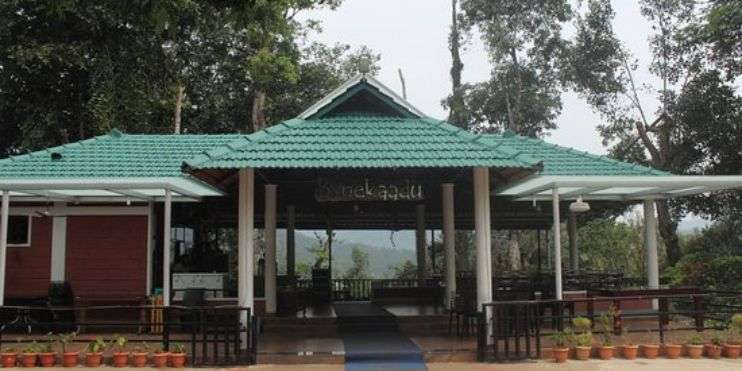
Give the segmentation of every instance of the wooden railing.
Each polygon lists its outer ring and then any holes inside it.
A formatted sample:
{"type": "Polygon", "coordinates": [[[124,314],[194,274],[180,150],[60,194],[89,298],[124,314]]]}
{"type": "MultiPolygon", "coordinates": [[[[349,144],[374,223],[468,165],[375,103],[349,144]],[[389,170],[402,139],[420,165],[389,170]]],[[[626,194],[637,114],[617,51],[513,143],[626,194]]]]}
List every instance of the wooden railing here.
{"type": "Polygon", "coordinates": [[[647,320],[654,320],[654,326],[643,328],[630,328],[631,332],[645,332],[657,333],[662,344],[668,331],[693,330],[700,332],[709,329],[722,329],[726,327],[732,314],[742,312],[742,294],[711,292],[672,295],[669,290],[647,290],[639,295],[612,297],[598,297],[558,300],[528,300],[495,302],[483,304],[479,311],[477,342],[477,358],[481,361],[507,361],[541,358],[542,345],[541,340],[557,331],[563,331],[576,316],[584,316],[591,319],[594,325],[598,312],[605,311],[596,309],[612,306],[617,311],[613,320],[613,330],[616,335],[621,333],[626,319],[641,318],[646,327],[647,320]],[[621,309],[637,302],[649,302],[649,309],[621,311],[621,309]],[[656,300],[658,308],[652,310],[652,304],[656,300]],[[674,325],[670,325],[671,317],[676,319],[674,325]],[[688,319],[684,322],[677,319],[688,319]]]}

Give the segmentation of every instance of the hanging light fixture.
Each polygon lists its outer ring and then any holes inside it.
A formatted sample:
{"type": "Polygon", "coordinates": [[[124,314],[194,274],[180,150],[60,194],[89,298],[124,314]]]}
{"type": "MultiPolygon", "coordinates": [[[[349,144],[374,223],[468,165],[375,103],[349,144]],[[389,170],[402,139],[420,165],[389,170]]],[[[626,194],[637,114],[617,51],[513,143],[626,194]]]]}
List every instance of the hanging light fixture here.
{"type": "Polygon", "coordinates": [[[570,211],[574,213],[579,213],[586,212],[590,210],[590,206],[589,203],[585,202],[582,200],[582,196],[579,196],[577,200],[576,201],[571,203],[569,207],[570,211]]]}

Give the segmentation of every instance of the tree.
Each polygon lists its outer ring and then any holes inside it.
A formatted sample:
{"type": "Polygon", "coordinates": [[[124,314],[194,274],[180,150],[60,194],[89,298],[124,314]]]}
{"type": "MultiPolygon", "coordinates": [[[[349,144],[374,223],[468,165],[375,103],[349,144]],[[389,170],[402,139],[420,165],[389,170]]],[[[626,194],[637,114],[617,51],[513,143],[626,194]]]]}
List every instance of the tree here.
{"type": "Polygon", "coordinates": [[[406,279],[408,280],[417,279],[417,267],[411,260],[406,260],[406,261],[396,266],[391,266],[389,267],[392,272],[394,278],[399,279],[406,279]]]}
{"type": "Polygon", "coordinates": [[[345,272],[344,278],[349,279],[361,279],[368,278],[369,257],[367,253],[359,248],[354,246],[352,249],[352,254],[351,258],[352,262],[352,266],[345,272]]]}
{"type": "MultiPolygon", "coordinates": [[[[582,33],[592,37],[580,38],[574,48],[580,50],[597,40],[606,54],[614,57],[603,65],[607,84],[591,84],[590,74],[579,71],[582,66],[589,65],[592,60],[578,58],[573,73],[583,78],[573,80],[576,88],[607,121],[599,129],[606,145],[610,145],[610,154],[617,158],[647,165],[676,174],[709,174],[719,170],[737,172],[740,167],[738,148],[742,142],[739,126],[740,104],[734,88],[720,78],[720,73],[707,63],[702,51],[683,42],[683,31],[694,24],[695,2],[682,0],[646,0],[641,2],[642,13],[653,25],[654,34],[650,36],[650,45],[654,58],[648,69],[661,81],[654,91],[658,108],[653,114],[640,99],[640,95],[652,89],[635,80],[634,73],[638,65],[609,29],[596,28],[589,18],[582,23],[582,33]],[[614,73],[606,72],[617,66],[614,73]]],[[[726,206],[707,198],[702,204],[681,200],[670,202],[666,200],[657,201],[659,231],[665,243],[669,262],[672,266],[680,260],[681,253],[677,230],[678,221],[690,210],[719,214],[726,206]]],[[[606,17],[613,13],[609,3],[603,3],[596,14],[606,17]]],[[[716,198],[725,201],[729,198],[716,198]]]]}
{"type": "Polygon", "coordinates": [[[458,0],[452,0],[452,4],[451,8],[452,18],[448,42],[452,60],[452,65],[450,71],[452,86],[452,90],[451,94],[443,104],[449,106],[449,114],[448,121],[453,124],[460,127],[467,128],[468,117],[467,119],[464,95],[464,89],[462,83],[462,73],[464,66],[461,58],[460,51],[463,43],[462,36],[463,28],[459,25],[458,4],[458,0]]]}
{"type": "Polygon", "coordinates": [[[711,0],[698,21],[688,26],[680,36],[681,40],[693,46],[708,50],[709,59],[720,69],[725,70],[727,80],[735,80],[742,72],[742,8],[737,0],[711,0]]]}

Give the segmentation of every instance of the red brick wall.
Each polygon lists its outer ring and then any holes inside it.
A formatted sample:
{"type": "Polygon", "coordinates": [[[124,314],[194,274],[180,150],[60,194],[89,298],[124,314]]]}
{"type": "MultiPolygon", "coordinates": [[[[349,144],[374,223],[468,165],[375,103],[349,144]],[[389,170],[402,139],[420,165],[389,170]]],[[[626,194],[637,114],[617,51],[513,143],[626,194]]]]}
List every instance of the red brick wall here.
{"type": "Polygon", "coordinates": [[[51,242],[52,218],[33,217],[31,223],[31,247],[7,247],[5,292],[7,298],[22,297],[22,298],[47,296],[50,277],[51,242]]]}
{"type": "Polygon", "coordinates": [[[146,280],[146,260],[147,216],[73,216],[68,218],[66,252],[66,277],[70,281],[75,295],[87,299],[123,299],[145,296],[146,280]]]}

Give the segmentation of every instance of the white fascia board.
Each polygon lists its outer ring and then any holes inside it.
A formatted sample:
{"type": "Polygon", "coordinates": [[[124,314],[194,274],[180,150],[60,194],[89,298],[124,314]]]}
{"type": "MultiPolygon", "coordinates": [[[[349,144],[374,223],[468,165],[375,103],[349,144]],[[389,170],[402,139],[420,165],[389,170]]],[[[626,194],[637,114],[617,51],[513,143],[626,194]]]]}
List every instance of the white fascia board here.
{"type": "Polygon", "coordinates": [[[304,111],[296,117],[300,119],[306,119],[313,115],[351,88],[365,79],[369,84],[391,99],[396,103],[404,107],[414,114],[422,118],[428,117],[425,114],[385,85],[371,76],[359,74],[345,82],[304,111]]]}
{"type": "MultiPolygon", "coordinates": [[[[163,190],[168,189],[175,193],[176,197],[180,196],[197,199],[201,197],[216,196],[223,196],[223,192],[199,180],[188,177],[144,177],[140,178],[101,178],[97,179],[87,178],[78,178],[22,179],[0,179],[0,190],[10,190],[17,194],[22,193],[39,197],[39,191],[53,191],[67,198],[72,197],[108,197],[133,198],[130,196],[118,194],[115,191],[163,190]]],[[[49,193],[50,198],[54,198],[49,193]]]]}
{"type": "Polygon", "coordinates": [[[517,200],[550,199],[548,195],[540,194],[546,190],[555,187],[562,188],[572,188],[568,193],[570,198],[576,198],[580,196],[584,199],[603,200],[622,200],[679,197],[716,191],[742,189],[742,176],[537,176],[498,191],[497,196],[516,196],[517,200]],[[584,194],[573,188],[585,188],[584,194]],[[613,188],[617,192],[611,192],[613,188]]]}

